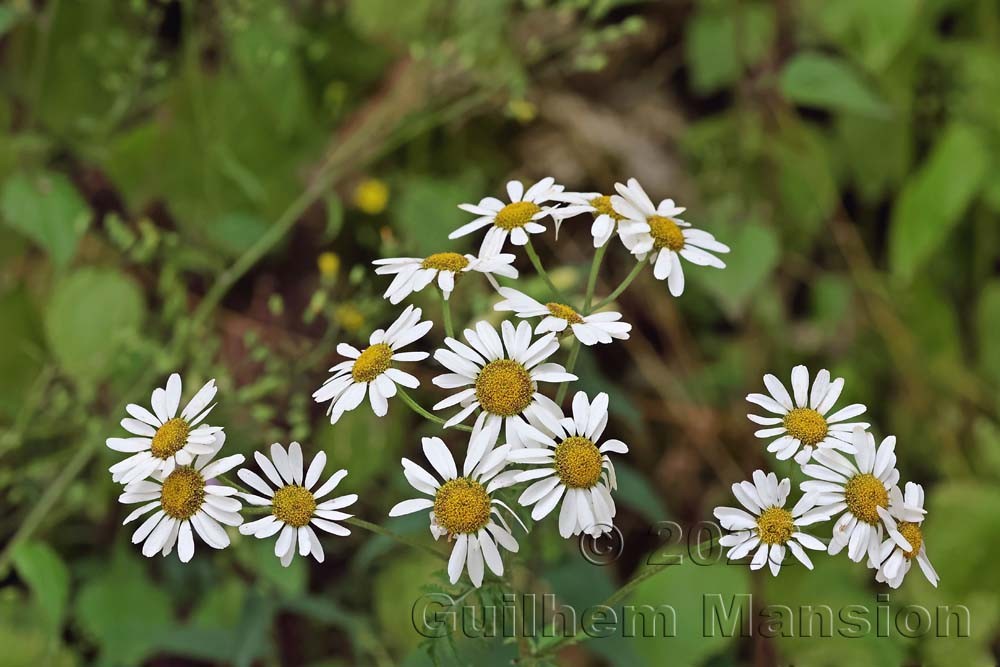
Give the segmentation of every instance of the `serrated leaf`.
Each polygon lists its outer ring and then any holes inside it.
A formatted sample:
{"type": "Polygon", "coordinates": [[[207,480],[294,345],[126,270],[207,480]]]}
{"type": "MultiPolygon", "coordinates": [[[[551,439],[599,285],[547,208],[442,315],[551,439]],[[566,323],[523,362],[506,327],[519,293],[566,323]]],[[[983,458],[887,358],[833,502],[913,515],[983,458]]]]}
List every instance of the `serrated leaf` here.
{"type": "Polygon", "coordinates": [[[16,173],[6,181],[0,194],[0,211],[6,224],[22,233],[44,249],[57,265],[64,266],[69,263],[75,253],[78,242],[90,223],[91,213],[86,203],[69,180],[64,175],[51,172],[43,172],[35,174],[16,173]]]}
{"type": "Polygon", "coordinates": [[[781,73],[779,84],[782,94],[791,102],[804,106],[836,111],[847,111],[875,117],[884,117],[888,115],[888,107],[847,61],[835,56],[809,52],[805,52],[796,55],[787,63],[781,73]]]}
{"type": "Polygon", "coordinates": [[[137,286],[121,272],[109,269],[84,269],[74,273],[58,285],[48,304],[45,315],[45,332],[52,351],[64,370],[78,382],[97,382],[110,372],[115,355],[120,353],[122,341],[133,335],[141,325],[145,308],[142,294],[137,286]]]}
{"type": "Polygon", "coordinates": [[[991,156],[982,137],[974,128],[957,122],[948,128],[939,138],[927,160],[907,181],[893,209],[891,221],[889,244],[890,263],[894,274],[908,282],[926,260],[945,242],[949,234],[958,224],[967,208],[980,190],[991,162],[991,156]]]}

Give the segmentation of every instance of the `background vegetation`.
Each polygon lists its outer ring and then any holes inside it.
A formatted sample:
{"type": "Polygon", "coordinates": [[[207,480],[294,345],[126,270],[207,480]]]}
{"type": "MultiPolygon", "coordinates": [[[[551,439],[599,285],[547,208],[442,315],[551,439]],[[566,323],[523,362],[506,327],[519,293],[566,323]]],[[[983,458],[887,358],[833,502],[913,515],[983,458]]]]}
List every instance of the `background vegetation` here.
{"type": "MultiPolygon", "coordinates": [[[[7,665],[342,665],[507,664],[518,646],[478,640],[422,642],[410,628],[410,606],[423,589],[442,586],[434,559],[356,530],[349,539],[328,539],[325,565],[298,560],[284,572],[266,544],[244,538],[222,553],[201,549],[192,564],[143,559],[130,543],[107,467],[118,457],[104,447],[129,401],[141,402],[174,368],[184,371],[188,387],[214,376],[222,389],[213,421],[228,426],[228,446],[242,452],[296,439],[348,469],[360,516],[376,521],[408,491],[397,460],[418,451],[418,423],[400,402],[379,422],[362,408],[331,428],[311,399],[341,340],[356,342],[395,316],[369,263],[379,257],[472,246],[445,239],[466,217],[455,204],[500,192],[505,179],[553,176],[572,189],[609,191],[615,181],[635,175],[655,197],[673,196],[732,249],[727,271],[691,270],[688,291],[676,301],[646,273],[621,301],[633,338],[581,357],[582,386],[612,393],[613,430],[633,448],[620,470],[624,556],[610,567],[592,567],[550,526],[525,541],[535,589],[582,608],[606,597],[660,545],[649,526],[662,519],[693,526],[730,499],[728,485],[770,462],[746,417],[745,393],[760,390],[762,374],[806,363],[847,377],[847,399],[866,403],[879,436],[895,432],[902,476],[928,488],[927,546],[943,582],[935,591],[914,570],[890,604],[966,604],[973,618],[970,638],[738,639],[700,637],[700,594],[755,592],[755,604],[875,604],[886,589],[845,558],[819,558],[816,572],[789,566],[777,580],[734,566],[669,568],[643,585],[636,600],[676,606],[681,636],[668,640],[591,639],[559,654],[564,665],[995,664],[1000,616],[1000,402],[1000,178],[1000,6],[989,0],[704,1],[380,0],[212,1],[16,0],[0,5],[0,492],[0,663],[7,665]]],[[[570,224],[538,241],[564,286],[579,285],[590,259],[588,226],[570,224]]],[[[492,297],[472,278],[454,296],[458,322],[488,314],[492,297]]],[[[633,265],[622,247],[613,247],[598,290],[606,294],[633,265]]],[[[426,540],[425,518],[385,524],[426,540]]],[[[436,400],[427,366],[422,401],[436,400]]],[[[416,300],[438,316],[429,290],[416,300]]]]}

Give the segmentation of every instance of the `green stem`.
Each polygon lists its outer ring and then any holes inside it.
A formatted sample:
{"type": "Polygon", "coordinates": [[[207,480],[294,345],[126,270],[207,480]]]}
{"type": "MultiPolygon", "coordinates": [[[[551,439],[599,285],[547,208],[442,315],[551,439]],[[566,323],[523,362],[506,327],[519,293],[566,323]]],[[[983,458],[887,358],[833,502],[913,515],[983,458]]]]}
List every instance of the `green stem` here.
{"type": "Polygon", "coordinates": [[[525,247],[528,257],[536,271],[541,276],[553,295],[561,301],[565,301],[565,298],[561,291],[556,286],[544,268],[538,255],[529,239],[525,247]]]}
{"type": "Polygon", "coordinates": [[[442,304],[444,325],[447,336],[454,339],[455,337],[449,300],[444,298],[442,293],[442,304]]]}
{"type": "Polygon", "coordinates": [[[592,301],[600,266],[606,251],[608,243],[607,243],[596,250],[592,263],[586,289],[586,293],[583,311],[585,316],[590,314],[592,301]]]}
{"type": "Polygon", "coordinates": [[[598,310],[612,302],[625,291],[646,266],[646,261],[639,261],[633,269],[617,288],[608,296],[597,304],[593,309],[594,311],[598,310]]]}
{"type": "Polygon", "coordinates": [[[373,533],[384,536],[402,544],[421,550],[438,558],[449,560],[449,555],[443,551],[419,541],[404,536],[367,521],[354,517],[350,517],[343,522],[373,533]]]}
{"type": "MultiPolygon", "coordinates": [[[[572,373],[578,358],[581,346],[579,339],[574,337],[565,368],[567,373],[572,373]]],[[[560,406],[569,388],[569,383],[563,382],[560,386],[557,393],[555,401],[560,406]]]]}
{"type": "MultiPolygon", "coordinates": [[[[421,406],[404,390],[397,386],[397,393],[402,399],[414,412],[428,420],[441,425],[445,425],[446,420],[430,412],[421,406]]],[[[452,428],[469,432],[473,431],[472,427],[462,424],[457,424],[452,428]]]]}

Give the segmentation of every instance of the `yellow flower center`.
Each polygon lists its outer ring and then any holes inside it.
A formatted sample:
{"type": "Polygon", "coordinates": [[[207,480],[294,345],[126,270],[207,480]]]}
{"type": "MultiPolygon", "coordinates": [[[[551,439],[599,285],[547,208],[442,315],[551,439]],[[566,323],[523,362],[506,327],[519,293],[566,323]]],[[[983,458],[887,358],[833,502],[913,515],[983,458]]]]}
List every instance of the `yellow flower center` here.
{"type": "Polygon", "coordinates": [[[468,266],[469,261],[463,254],[452,252],[442,252],[433,254],[425,258],[421,263],[421,267],[425,269],[432,269],[441,271],[460,272],[468,266]]]}
{"type": "Polygon", "coordinates": [[[552,316],[565,320],[571,324],[578,324],[584,321],[582,317],[577,312],[567,305],[551,302],[546,304],[546,306],[552,316]]]}
{"type": "Polygon", "coordinates": [[[351,371],[353,379],[357,382],[370,382],[386,371],[390,366],[393,351],[388,344],[380,343],[367,347],[355,361],[351,371]]]}
{"type": "Polygon", "coordinates": [[[560,443],[556,448],[554,456],[555,469],[559,478],[568,488],[590,488],[597,484],[601,477],[603,458],[596,445],[589,439],[579,436],[571,436],[560,443]]]}
{"type": "Polygon", "coordinates": [[[589,204],[596,209],[596,215],[610,215],[616,222],[625,218],[621,215],[614,210],[611,203],[611,197],[607,195],[601,195],[589,201],[589,204]]]}
{"type": "Polygon", "coordinates": [[[769,545],[784,544],[790,539],[795,529],[792,514],[787,510],[777,507],[770,507],[763,510],[757,521],[757,532],[761,542],[769,545]]]}
{"type": "Polygon", "coordinates": [[[532,217],[541,211],[541,208],[532,202],[522,201],[508,204],[496,214],[494,224],[496,226],[509,231],[513,229],[522,227],[531,221],[532,217]]]}
{"type": "Polygon", "coordinates": [[[205,481],[200,473],[190,466],[179,466],[163,481],[161,496],[161,507],[168,516],[181,520],[189,519],[201,508],[205,495],[205,481]]]}
{"type": "Polygon", "coordinates": [[[652,216],[647,219],[650,229],[650,233],[654,240],[654,248],[658,250],[660,249],[667,248],[674,251],[678,251],[684,247],[684,239],[683,234],[679,226],[671,218],[660,216],[652,216]]]}
{"type": "Polygon", "coordinates": [[[888,504],[888,493],[883,483],[871,473],[863,473],[851,477],[845,486],[845,500],[850,512],[860,520],[872,525],[876,524],[879,520],[877,507],[887,508],[888,504]]]}
{"type": "Polygon", "coordinates": [[[783,423],[789,434],[806,445],[814,446],[823,440],[828,433],[828,425],[824,417],[814,409],[808,408],[794,408],[785,415],[783,423]]]}
{"type": "Polygon", "coordinates": [[[276,519],[296,528],[307,525],[312,517],[317,504],[312,493],[304,487],[299,485],[288,485],[280,488],[275,492],[272,503],[272,514],[276,519]]]}
{"type": "Polygon", "coordinates": [[[191,426],[183,419],[178,417],[170,419],[158,428],[152,439],[151,452],[154,457],[165,460],[172,456],[186,445],[191,426]]]}
{"type": "Polygon", "coordinates": [[[477,532],[488,524],[490,513],[490,499],[483,485],[467,477],[446,481],[436,492],[433,508],[437,524],[451,535],[477,532]]]}
{"type": "Polygon", "coordinates": [[[492,414],[507,417],[517,415],[530,405],[534,391],[534,385],[529,373],[522,364],[510,359],[499,359],[486,364],[477,376],[475,384],[476,397],[483,409],[492,414]]]}
{"type": "Polygon", "coordinates": [[[901,522],[897,524],[897,529],[910,544],[913,550],[904,552],[904,555],[909,561],[916,557],[920,550],[923,540],[922,532],[918,524],[907,522],[901,522]]]}

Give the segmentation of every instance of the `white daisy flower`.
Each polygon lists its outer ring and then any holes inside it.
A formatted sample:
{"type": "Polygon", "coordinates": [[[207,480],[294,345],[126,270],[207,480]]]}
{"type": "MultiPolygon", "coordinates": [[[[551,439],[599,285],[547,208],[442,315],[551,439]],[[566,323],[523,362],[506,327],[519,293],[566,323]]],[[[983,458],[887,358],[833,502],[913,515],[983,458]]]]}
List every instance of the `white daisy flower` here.
{"type": "Polygon", "coordinates": [[[554,201],[555,196],[563,191],[564,186],[556,185],[553,178],[547,177],[531,186],[525,193],[522,183],[514,180],[507,182],[507,192],[511,202],[506,204],[496,197],[486,197],[477,204],[460,204],[459,208],[478,216],[475,220],[464,225],[450,234],[449,238],[454,239],[467,235],[483,227],[490,226],[481,245],[480,254],[494,255],[500,252],[509,234],[513,245],[522,246],[528,244],[529,234],[537,234],[545,231],[545,227],[537,221],[552,213],[552,207],[544,206],[546,203],[554,201]]]}
{"type": "Polygon", "coordinates": [[[451,372],[434,377],[433,383],[441,388],[461,390],[434,405],[433,409],[440,410],[461,404],[462,409],[445,423],[445,429],[459,423],[480,408],[470,440],[470,456],[477,459],[496,442],[501,426],[505,427],[506,443],[518,448],[522,443],[518,427],[526,423],[525,418],[530,416],[556,430],[561,413],[557,405],[538,391],[537,382],[557,383],[577,380],[576,376],[567,372],[562,365],[543,362],[559,349],[555,334],[548,334],[532,342],[531,325],[523,321],[516,327],[508,320],[501,324],[502,338],[489,323],[482,321],[475,325],[475,330],[465,329],[464,336],[469,345],[449,337],[445,339],[446,349],[438,349],[433,357],[451,372]]]}
{"type": "Polygon", "coordinates": [[[371,334],[368,347],[361,351],[343,342],[337,346],[337,353],[349,358],[329,369],[333,374],[313,395],[314,400],[321,403],[331,401],[327,412],[333,425],[346,412],[354,409],[362,403],[367,392],[374,414],[384,416],[387,412],[389,399],[397,393],[396,384],[409,388],[417,388],[420,382],[416,377],[393,366],[395,362],[410,362],[421,361],[430,355],[426,352],[399,352],[398,350],[414,342],[424,336],[433,325],[430,321],[419,322],[423,310],[412,306],[407,307],[393,324],[386,330],[378,329],[371,334]]]}
{"type": "Polygon", "coordinates": [[[566,219],[584,213],[590,213],[594,216],[591,228],[594,249],[604,246],[613,235],[617,227],[625,218],[612,207],[611,196],[595,192],[585,193],[574,192],[557,195],[555,199],[565,202],[570,205],[553,210],[552,215],[555,222],[555,229],[557,238],[562,222],[566,219]]]}
{"type": "Polygon", "coordinates": [[[504,566],[497,545],[515,554],[520,549],[498,508],[504,508],[527,531],[511,508],[490,494],[513,483],[513,474],[503,472],[510,446],[504,445],[478,455],[470,447],[465,458],[462,475],[458,474],[455,461],[446,445],[440,438],[422,438],[424,454],[442,481],[417,464],[405,458],[401,460],[406,479],[417,491],[430,497],[405,500],[395,505],[389,512],[390,518],[430,509],[430,529],[436,541],[441,535],[455,541],[448,564],[448,572],[451,583],[456,584],[465,568],[474,586],[481,587],[484,575],[484,563],[497,576],[503,576],[504,566]]]}
{"type": "Polygon", "coordinates": [[[148,477],[154,473],[169,474],[176,465],[189,465],[196,456],[212,453],[216,437],[224,429],[202,423],[215,406],[210,404],[217,392],[214,379],[206,383],[190,400],[178,415],[182,390],[181,376],[175,372],[169,377],[165,388],[154,388],[151,399],[152,412],[136,404],[128,404],[125,409],[131,417],[122,420],[121,425],[133,437],[106,439],[106,445],[112,450],[134,454],[110,467],[113,481],[124,484],[148,477]]]}
{"type": "Polygon", "coordinates": [[[537,335],[551,332],[560,333],[569,327],[576,338],[585,345],[591,346],[598,343],[611,343],[613,339],[625,340],[629,338],[630,324],[618,321],[623,317],[619,312],[606,311],[583,316],[566,304],[552,302],[544,304],[513,288],[502,287],[497,290],[504,299],[493,307],[498,311],[514,311],[520,318],[525,319],[542,316],[543,318],[533,331],[537,335]]]}
{"type": "Polygon", "coordinates": [[[878,508],[890,508],[891,491],[899,479],[894,450],[896,438],[890,435],[876,448],[874,436],[857,426],[852,435],[855,452],[852,460],[829,448],[816,450],[813,463],[803,465],[802,470],[811,479],[801,483],[800,488],[817,508],[832,517],[840,515],[834,526],[828,552],[832,555],[839,553],[846,545],[850,559],[858,563],[867,554],[872,565],[877,563],[884,530],[878,508]]]}
{"type": "Polygon", "coordinates": [[[830,519],[826,511],[813,509],[810,498],[804,495],[791,511],[784,508],[791,486],[790,479],[786,478],[779,483],[775,473],[764,474],[760,469],[753,472],[753,482],[745,481],[731,485],[733,494],[745,509],[726,507],[715,507],[714,514],[724,528],[733,532],[720,538],[720,546],[729,547],[727,558],[737,561],[755,551],[749,567],[753,570],[761,569],[767,562],[773,576],[777,576],[788,550],[807,568],[813,569],[813,563],[803,548],[825,551],[827,547],[819,539],[802,531],[803,526],[830,519]]]}
{"type": "Polygon", "coordinates": [[[611,452],[622,454],[628,453],[628,446],[620,440],[610,439],[599,444],[608,420],[608,394],[601,392],[590,403],[585,392],[576,392],[572,405],[572,417],[562,417],[553,429],[547,424],[537,423],[524,429],[525,437],[538,445],[510,452],[509,458],[513,463],[539,464],[537,468],[522,471],[515,479],[517,483],[537,480],[525,489],[517,501],[524,507],[534,505],[531,516],[536,522],[545,517],[562,501],[558,524],[560,535],[565,538],[584,532],[595,537],[611,530],[616,509],[611,493],[618,486],[613,464],[607,454],[611,452]]]}
{"type": "Polygon", "coordinates": [[[132,481],[125,486],[118,500],[124,504],[146,503],[127,516],[122,525],[127,524],[155,509],[154,513],[145,520],[132,535],[133,544],[143,543],[142,554],[150,558],[158,553],[167,556],[177,543],[179,559],[183,562],[190,561],[194,553],[193,532],[197,533],[204,542],[216,550],[229,546],[231,540],[222,525],[238,526],[243,522],[240,513],[242,505],[237,496],[237,488],[214,482],[214,478],[224,474],[245,461],[244,456],[239,454],[211,461],[224,442],[225,435],[218,432],[211,453],[200,455],[189,465],[178,465],[166,474],[157,472],[152,479],[132,481]]]}
{"type": "Polygon", "coordinates": [[[326,495],[332,492],[348,473],[340,469],[314,490],[323,473],[327,458],[324,452],[319,452],[305,471],[301,446],[293,441],[286,450],[278,443],[271,444],[271,459],[258,451],[254,457],[268,481],[249,469],[240,469],[237,474],[242,481],[261,495],[243,493],[239,494],[250,504],[270,508],[272,514],[240,526],[240,533],[263,539],[278,534],[274,553],[285,567],[289,566],[297,550],[302,557],[311,555],[319,562],[324,562],[324,550],[313,527],[338,536],[348,536],[352,532],[337,522],[353,516],[339,511],[355,503],[358,497],[355,493],[341,496],[320,502],[326,495]]]}
{"type": "Polygon", "coordinates": [[[850,435],[856,427],[869,428],[869,423],[848,421],[864,413],[867,407],[862,404],[852,404],[828,415],[844,388],[844,378],[831,379],[829,371],[822,369],[817,373],[810,390],[808,368],[799,364],[791,372],[792,396],[778,378],[771,374],[765,375],[763,379],[770,395],[755,393],[748,395],[745,399],[779,416],[746,415],[751,421],[766,427],[755,432],[757,438],[776,438],[766,448],[782,461],[794,456],[800,465],[808,462],[815,448],[831,448],[854,454],[850,435]]]}
{"type": "Polygon", "coordinates": [[[879,551],[876,581],[888,583],[892,588],[898,588],[915,560],[930,583],[936,588],[940,578],[928,559],[921,526],[924,516],[924,491],[919,484],[907,482],[904,497],[896,486],[892,491],[897,497],[894,503],[891,498],[888,510],[880,507],[877,510],[885,525],[889,536],[882,544],[879,551]]]}
{"type": "Polygon", "coordinates": [[[677,217],[687,209],[675,205],[672,199],[664,200],[656,207],[635,179],[629,179],[627,185],[615,184],[618,195],[612,197],[613,208],[628,219],[619,223],[619,234],[622,241],[632,254],[642,262],[648,257],[654,268],[654,277],[659,280],[667,280],[670,293],[674,296],[679,296],[683,293],[685,282],[681,258],[697,265],[725,268],[725,263],[711,253],[728,253],[730,248],[716,240],[713,235],[705,231],[692,228],[690,224],[677,217]]]}
{"type": "Polygon", "coordinates": [[[479,255],[463,254],[452,252],[440,252],[421,258],[410,257],[381,259],[373,262],[377,267],[376,274],[395,274],[394,278],[383,296],[393,304],[397,304],[411,294],[422,290],[436,278],[444,299],[448,299],[454,288],[456,278],[463,273],[474,271],[485,274],[492,281],[493,274],[511,278],[518,278],[518,270],[511,265],[516,259],[514,254],[479,255]]]}

